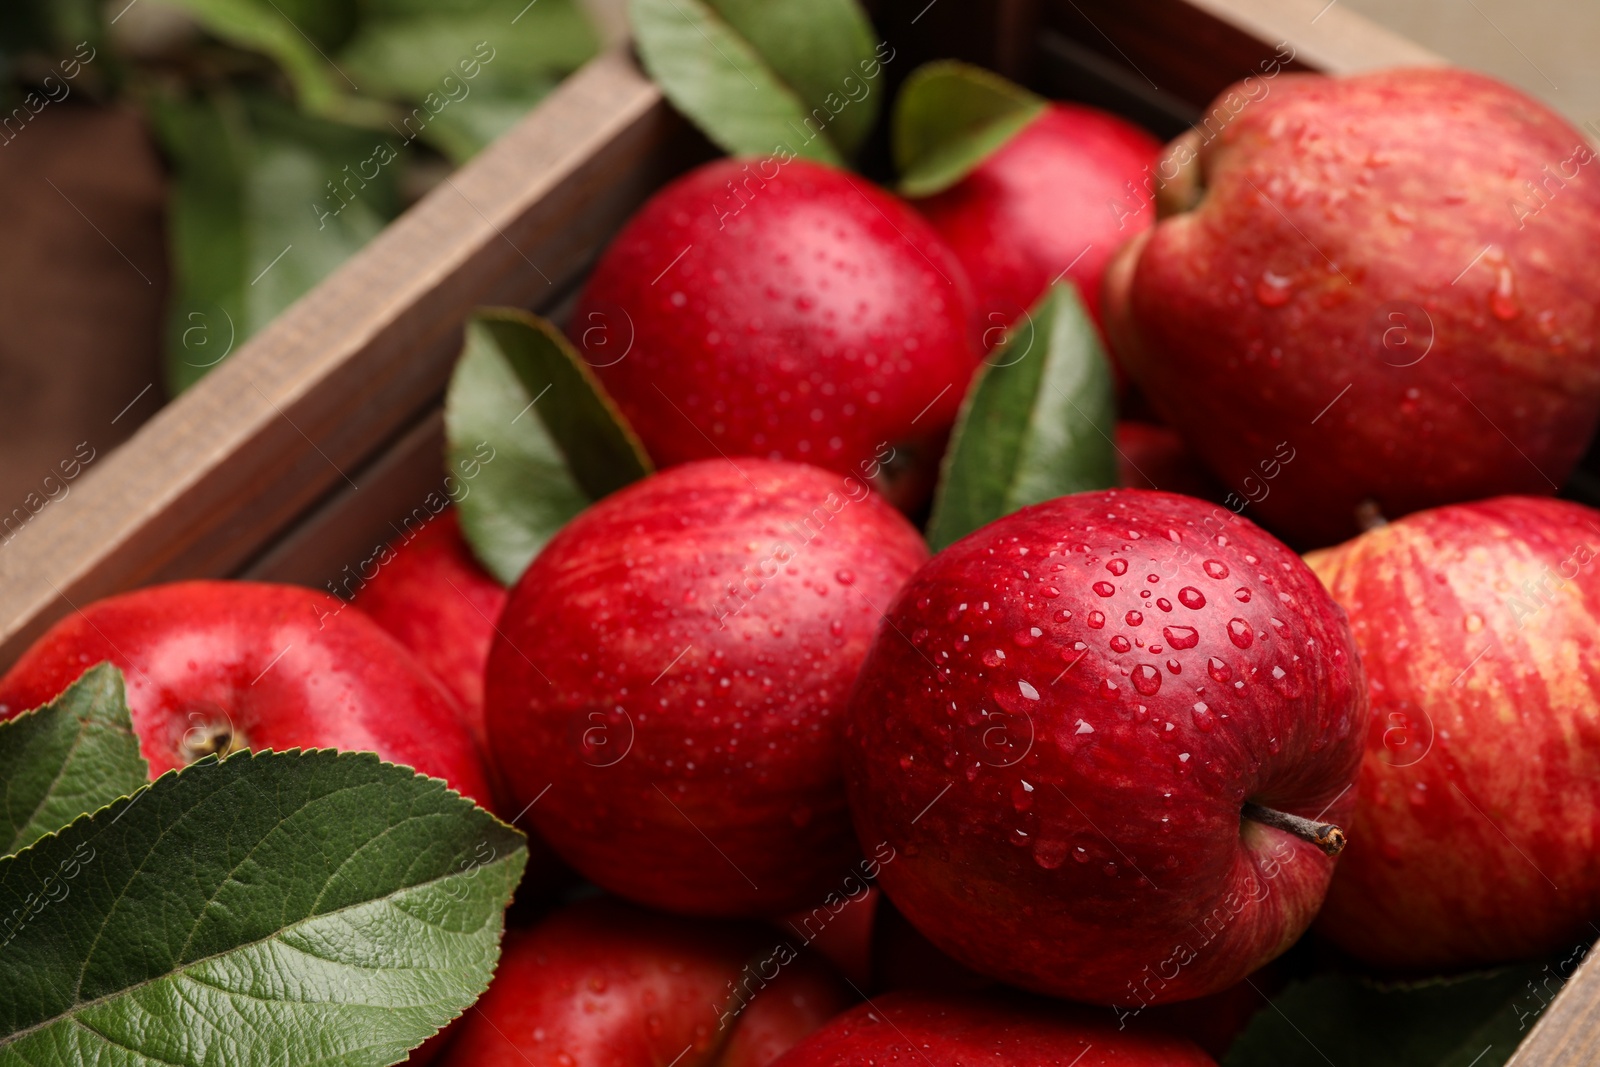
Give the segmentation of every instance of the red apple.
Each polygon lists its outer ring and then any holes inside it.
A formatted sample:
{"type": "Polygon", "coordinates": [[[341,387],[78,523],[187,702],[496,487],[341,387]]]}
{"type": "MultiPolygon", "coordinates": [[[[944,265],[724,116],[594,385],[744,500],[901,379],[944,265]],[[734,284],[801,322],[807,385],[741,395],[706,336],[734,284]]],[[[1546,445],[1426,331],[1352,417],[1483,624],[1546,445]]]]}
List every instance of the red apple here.
{"type": "Polygon", "coordinates": [[[859,480],[799,464],[744,458],[691,463],[657,474],[606,498],[578,517],[539,554],[512,592],[488,661],[486,697],[491,750],[518,803],[557,852],[588,878],[619,895],[671,911],[710,915],[775,915],[817,902],[849,873],[858,854],[846,810],[839,762],[844,705],[856,672],[894,594],[927,555],[917,531],[859,480]]]}
{"type": "Polygon", "coordinates": [[[1155,222],[1147,185],[1162,145],[1151,134],[1115,115],[1080,105],[1052,103],[1040,116],[953,187],[915,204],[957,254],[974,286],[976,307],[991,342],[1002,328],[1034,305],[1052,281],[1064,276],[1077,286],[1091,315],[1099,322],[1102,275],[1117,247],[1155,222]]]}
{"type": "Polygon", "coordinates": [[[1358,533],[1357,508],[1370,499],[1385,516],[1507,492],[1548,493],[1565,479],[1592,435],[1600,408],[1600,256],[1600,181],[1586,137],[1546,106],[1487,77],[1457,69],[1386,70],[1343,78],[1296,74],[1242,83],[1221,96],[1212,113],[1236,112],[1217,134],[1210,126],[1180,137],[1158,171],[1163,220],[1126,248],[1107,276],[1106,323],[1122,362],[1163,420],[1178,429],[1222,481],[1252,500],[1263,523],[1304,547],[1323,546],[1358,533]]]}
{"type": "Polygon", "coordinates": [[[871,985],[873,969],[873,941],[883,894],[860,873],[851,873],[841,880],[841,885],[816,904],[781,917],[775,923],[777,928],[824,956],[846,977],[861,989],[871,985]]]}
{"type": "Polygon", "coordinates": [[[510,933],[493,982],[485,994],[454,1027],[442,1063],[486,1067],[663,1067],[763,1067],[852,1001],[846,989],[822,962],[762,928],[656,916],[611,900],[593,899],[564,909],[529,931],[510,933]]]}
{"type": "Polygon", "coordinates": [[[1017,995],[890,993],[839,1016],[798,1044],[778,1062],[778,1067],[864,1067],[870,1065],[936,1064],[963,1067],[982,1064],[986,1067],[1215,1067],[1215,1062],[1200,1049],[1179,1038],[1119,1030],[1109,1013],[1095,1013],[1080,1007],[1041,1004],[1017,995]]]}
{"type": "Polygon", "coordinates": [[[656,194],[614,240],[596,266],[572,316],[569,331],[660,467],[722,455],[755,455],[799,461],[871,479],[898,504],[912,507],[930,492],[942,445],[977,362],[970,317],[970,289],[957,259],[930,226],[904,203],[865,180],[803,159],[721,160],[700,167],[656,194]]]}
{"type": "Polygon", "coordinates": [[[92,603],[59,621],[34,643],[0,681],[0,718],[49,702],[93,664],[107,660],[123,672],[132,722],[153,778],[207,755],[245,749],[330,748],[376,752],[381,758],[445,780],[457,791],[488,807],[492,801],[479,753],[451,698],[406,650],[368,618],[329,595],[301,587],[237,581],[189,581],[150,587],[92,603]]]}
{"type": "Polygon", "coordinates": [[[978,971],[1041,992],[1132,1009],[1221,990],[1285,950],[1310,925],[1332,872],[1332,860],[1315,844],[1268,823],[1299,816],[1301,832],[1336,851],[1339,824],[1351,809],[1366,708],[1364,680],[1344,615],[1297,556],[1247,520],[1189,498],[1147,490],[1082,493],[1029,507],[990,524],[938,554],[906,584],[862,669],[846,720],[845,778],[860,840],[887,842],[898,858],[881,866],[879,887],[938,948],[978,971]]]}
{"type": "Polygon", "coordinates": [[[1115,440],[1121,485],[1126,488],[1155,489],[1220,502],[1225,499],[1227,492],[1194,457],[1179,435],[1168,427],[1120,419],[1115,426],[1115,440]]]}
{"type": "Polygon", "coordinates": [[[481,567],[461,534],[457,515],[452,507],[416,530],[409,530],[387,546],[375,574],[358,585],[353,602],[405,647],[450,690],[462,710],[476,739],[483,740],[483,674],[496,623],[508,591],[481,567]]]}
{"type": "Polygon", "coordinates": [[[1436,971],[1525,959],[1594,939],[1590,923],[1600,911],[1600,677],[1595,671],[1600,594],[1600,513],[1568,502],[1525,497],[1502,498],[1420,512],[1307,559],[1348,613],[1369,679],[1372,706],[1350,852],[1337,873],[1318,924],[1319,932],[1363,961],[1387,968],[1436,971]]]}

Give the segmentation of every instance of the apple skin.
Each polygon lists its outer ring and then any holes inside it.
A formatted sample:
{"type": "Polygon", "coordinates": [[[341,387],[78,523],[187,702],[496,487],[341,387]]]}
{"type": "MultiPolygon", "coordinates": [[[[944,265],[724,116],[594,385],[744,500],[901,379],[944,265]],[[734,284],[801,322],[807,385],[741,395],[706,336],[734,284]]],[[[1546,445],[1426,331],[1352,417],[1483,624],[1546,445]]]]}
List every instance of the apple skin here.
{"type": "Polygon", "coordinates": [[[443,779],[454,789],[485,807],[494,807],[480,753],[447,692],[398,643],[364,615],[327,594],[296,586],[237,581],[186,581],[149,587],[97,601],[57,622],[30,647],[0,681],[0,719],[49,702],[91,666],[104,660],[123,671],[133,726],[153,779],[217,750],[327,748],[376,752],[382,759],[443,779]]]}
{"type": "Polygon", "coordinates": [[[1217,502],[1225,500],[1227,492],[1194,456],[1178,434],[1168,427],[1133,420],[1118,420],[1114,430],[1120,482],[1124,488],[1155,489],[1217,502]]]}
{"type": "Polygon", "coordinates": [[[899,199],[858,177],[801,159],[788,162],[719,160],[696,169],[654,195],[607,248],[583,290],[568,329],[660,468],[721,455],[752,455],[806,462],[841,473],[865,475],[898,506],[913,508],[930,494],[943,444],[978,360],[969,285],[957,258],[927,223],[899,199]]]}
{"type": "Polygon", "coordinates": [[[1365,682],[1344,615],[1297,556],[1246,519],[1189,498],[1151,491],[1115,490],[1058,498],[1006,516],[940,552],[905,585],[862,669],[846,720],[845,778],[860,840],[886,841],[898,856],[879,871],[879,887],[935,946],[980,973],[1047,994],[1132,1008],[1215,993],[1283,952],[1312,921],[1334,862],[1305,840],[1240,818],[1244,801],[1339,824],[1350,814],[1366,716],[1365,682]]]}
{"type": "Polygon", "coordinates": [[[1356,507],[1370,498],[1390,518],[1424,508],[1505,493],[1546,494],[1563,481],[1591,438],[1600,408],[1600,257],[1600,179],[1584,136],[1546,106],[1487,77],[1457,69],[1387,70],[1343,78],[1286,74],[1271,82],[1210,140],[1195,130],[1174,142],[1158,174],[1178,176],[1157,192],[1162,221],[1125,247],[1106,275],[1106,327],[1121,362],[1163,420],[1178,429],[1223,483],[1255,500],[1265,473],[1271,484],[1251,514],[1303,549],[1326,546],[1357,534],[1356,507]],[[1543,182],[1545,166],[1576,173],[1534,215],[1527,181],[1543,182]],[[1275,473],[1267,468],[1282,441],[1298,456],[1275,473]]]}
{"type": "Polygon", "coordinates": [[[591,899],[567,907],[531,930],[510,932],[492,984],[475,1006],[454,1026],[441,1063],[481,1067],[660,1067],[764,1067],[800,1039],[853,1002],[842,982],[813,955],[777,952],[785,941],[759,928],[654,915],[610,899],[591,899]]]}
{"type": "Polygon", "coordinates": [[[1076,285],[1091,316],[1099,323],[1102,275],[1119,245],[1153,225],[1155,213],[1146,186],[1162,145],[1152,134],[1116,115],[1081,105],[1053,103],[1035,120],[950,189],[914,203],[959,257],[974,288],[976,309],[986,331],[1009,324],[1037,302],[1051,282],[1063,274],[1076,285]]]}
{"type": "Polygon", "coordinates": [[[1454,969],[1530,958],[1594,940],[1590,922],[1600,909],[1600,686],[1596,620],[1600,615],[1600,512],[1567,502],[1533,497],[1506,497],[1420,512],[1307,559],[1348,613],[1371,686],[1371,714],[1351,839],[1316,929],[1339,947],[1373,966],[1404,971],[1454,969]]]}
{"type": "Polygon", "coordinates": [[[540,832],[575,869],[611,892],[666,911],[713,916],[776,915],[818,902],[853,870],[858,852],[846,809],[840,767],[843,714],[850,687],[892,597],[928,554],[920,537],[904,518],[858,480],[800,464],[743,458],[683,464],[629,486],[585,511],[547,545],[513,589],[490,654],[486,679],[488,733],[503,779],[540,832]]]}
{"type": "Polygon", "coordinates": [[[495,625],[509,592],[477,562],[460,531],[458,515],[451,507],[414,532],[387,545],[390,557],[356,593],[352,602],[412,653],[454,696],[475,738],[483,743],[483,676],[495,625]]]}
{"type": "Polygon", "coordinates": [[[964,1067],[981,1064],[991,1067],[1215,1067],[1215,1061],[1186,1040],[1159,1034],[1119,1031],[1110,1014],[1074,1006],[1038,1003],[1017,994],[1000,995],[902,992],[883,995],[836,1018],[804,1040],[777,1061],[777,1067],[861,1067],[868,1064],[903,1064],[924,1063],[964,1067]]]}

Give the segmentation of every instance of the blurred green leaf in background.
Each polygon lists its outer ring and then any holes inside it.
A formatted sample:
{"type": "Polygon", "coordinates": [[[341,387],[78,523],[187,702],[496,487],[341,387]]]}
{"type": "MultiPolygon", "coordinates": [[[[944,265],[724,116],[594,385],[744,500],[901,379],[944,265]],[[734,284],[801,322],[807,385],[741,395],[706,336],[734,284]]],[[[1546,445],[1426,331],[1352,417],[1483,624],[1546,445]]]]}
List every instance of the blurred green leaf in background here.
{"type": "Polygon", "coordinates": [[[172,171],[168,215],[171,286],[167,304],[166,379],[171,393],[187,388],[362,247],[409,204],[512,125],[598,49],[598,36],[576,0],[109,0],[14,0],[0,6],[0,96],[13,105],[83,41],[95,51],[94,76],[81,84],[143,110],[172,171]]]}

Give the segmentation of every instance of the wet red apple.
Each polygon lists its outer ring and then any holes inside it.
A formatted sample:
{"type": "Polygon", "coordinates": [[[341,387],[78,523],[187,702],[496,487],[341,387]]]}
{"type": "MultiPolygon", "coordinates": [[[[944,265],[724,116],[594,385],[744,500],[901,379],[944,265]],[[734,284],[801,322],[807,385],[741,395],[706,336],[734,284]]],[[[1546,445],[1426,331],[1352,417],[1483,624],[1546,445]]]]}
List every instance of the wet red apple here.
{"type": "Polygon", "coordinates": [[[1351,808],[1366,710],[1365,684],[1345,617],[1298,556],[1246,519],[1193,499],[1148,490],[1082,493],[1026,508],[984,527],[936,555],[905,585],[862,669],[846,719],[845,776],[860,840],[889,842],[898,856],[880,871],[879,886],[937,948],[979,972],[1040,992],[1132,1010],[1224,989],[1282,952],[1304,932],[1320,905],[1351,808]]]}
{"type": "Polygon", "coordinates": [[[1306,558],[1350,616],[1369,680],[1372,709],[1350,850],[1335,876],[1318,928],[1325,937],[1367,963],[1393,969],[1436,972],[1530,958],[1593,941],[1591,922],[1600,911],[1600,863],[1596,851],[1600,804],[1600,677],[1596,675],[1600,610],[1600,512],[1568,502],[1529,497],[1505,497],[1421,512],[1306,558]]]}
{"type": "Polygon", "coordinates": [[[801,953],[779,935],[754,927],[653,915],[612,900],[596,899],[569,906],[530,930],[510,933],[493,981],[485,994],[454,1028],[441,1063],[488,1067],[570,1067],[590,1064],[617,1067],[763,1067],[852,1001],[842,982],[816,956],[801,953]]]}
{"type": "Polygon", "coordinates": [[[475,737],[483,739],[483,675],[496,622],[508,592],[478,563],[461,533],[457,513],[451,507],[415,531],[409,529],[386,547],[371,578],[362,578],[353,602],[407,649],[448,688],[465,714],[475,737]]]}
{"type": "Polygon", "coordinates": [[[850,687],[891,599],[927,554],[921,538],[903,517],[857,479],[799,464],[739,457],[677,466],[621,490],[580,515],[543,549],[511,593],[489,658],[486,692],[491,751],[518,804],[559,854],[591,880],[619,895],[666,910],[699,915],[777,915],[817,903],[856,867],[858,851],[847,816],[840,765],[842,718],[850,687]]]}
{"type": "Polygon", "coordinates": [[[151,587],[97,601],[63,618],[37,640],[0,681],[0,718],[47,703],[92,665],[106,660],[123,672],[133,726],[153,778],[210,754],[250,749],[330,748],[376,752],[381,758],[445,780],[455,789],[487,807],[493,804],[479,752],[454,703],[437,681],[372,620],[329,595],[301,587],[237,581],[187,581],[151,587]]]}
{"type": "Polygon", "coordinates": [[[1213,108],[1236,112],[1222,128],[1191,131],[1173,143],[1158,173],[1161,222],[1126,247],[1107,274],[1106,325],[1121,361],[1162,419],[1177,429],[1228,488],[1250,499],[1261,523],[1303,548],[1328,545],[1359,532],[1357,510],[1369,502],[1390,519],[1418,509],[1499,494],[1555,492],[1584,451],[1600,411],[1600,181],[1586,136],[1548,107],[1518,91],[1474,72],[1432,67],[1337,77],[1290,75],[1233,86],[1213,108]],[[1274,462],[1281,447],[1296,454],[1292,464],[1274,462]]]}
{"type": "MultiPolygon", "coordinates": [[[[1052,281],[1065,277],[1076,285],[1091,315],[1099,322],[1102,275],[1118,246],[1153,225],[1155,213],[1147,191],[1148,177],[1162,146],[1151,134],[1117,116],[1082,105],[1051,103],[1040,116],[952,188],[914,204],[957,254],[974,286],[976,309],[987,332],[1009,324],[1037,302],[1052,281]]],[[[992,342],[999,332],[986,333],[992,342]]]]}
{"type": "Polygon", "coordinates": [[[794,1047],[777,1062],[778,1067],[860,1067],[891,1064],[984,1065],[988,1067],[1215,1067],[1215,1062],[1199,1048],[1180,1038],[1119,1030],[1109,1013],[1098,1013],[1079,1007],[1038,1002],[1020,995],[903,993],[889,993],[839,1016],[794,1047]]]}
{"type": "Polygon", "coordinates": [[[956,257],[928,224],[904,203],[864,179],[810,161],[720,160],[700,167],[654,195],[608,247],[585,286],[568,328],[659,467],[723,455],[752,455],[806,462],[870,480],[900,506],[912,507],[930,494],[942,445],[977,362],[968,283],[956,257]]]}

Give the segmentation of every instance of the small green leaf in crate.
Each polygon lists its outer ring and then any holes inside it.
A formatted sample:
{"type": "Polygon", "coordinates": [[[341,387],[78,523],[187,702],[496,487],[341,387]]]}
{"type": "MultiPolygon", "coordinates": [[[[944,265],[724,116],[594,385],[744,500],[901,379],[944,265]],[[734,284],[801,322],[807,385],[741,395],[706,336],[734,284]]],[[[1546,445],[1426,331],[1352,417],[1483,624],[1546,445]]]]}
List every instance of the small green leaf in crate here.
{"type": "Polygon", "coordinates": [[[505,584],[512,584],[549,539],[591,502],[648,474],[653,469],[641,445],[590,369],[559,330],[543,319],[512,309],[486,309],[468,323],[465,346],[450,383],[446,401],[447,460],[452,470],[477,460],[483,473],[458,503],[464,535],[485,567],[505,584]]]}
{"type": "Polygon", "coordinates": [[[1045,111],[1046,100],[992,72],[959,61],[945,60],[926,64],[914,71],[899,92],[893,113],[892,146],[896,166],[901,173],[900,192],[911,197],[929,196],[953,185],[1045,111]]]}
{"type": "Polygon", "coordinates": [[[525,838],[443,784],[364,753],[321,751],[213,756],[173,773],[0,863],[0,1067],[121,1063],[245,1067],[308,1063],[360,1067],[392,1064],[469,1006],[486,988],[498,956],[505,907],[526,862],[525,838]]]}
{"type": "Polygon", "coordinates": [[[77,819],[143,787],[148,781],[148,765],[141,755],[126,703],[122,673],[107,663],[91,667],[51,703],[0,722],[0,856],[14,853],[77,819]]]}
{"type": "Polygon", "coordinates": [[[929,527],[929,542],[936,551],[984,525],[1025,506],[1072,493],[1116,486],[1118,476],[1113,443],[1115,409],[1109,366],[1096,329],[1071,284],[1056,283],[1030,312],[1012,326],[968,391],[946,455],[929,527]]]}
{"type": "Polygon", "coordinates": [[[854,152],[873,126],[879,106],[883,63],[892,59],[893,51],[878,43],[869,21],[856,0],[632,0],[629,13],[641,59],[670,101],[718,145],[731,154],[764,156],[785,150],[802,157],[838,166],[854,152]]]}

